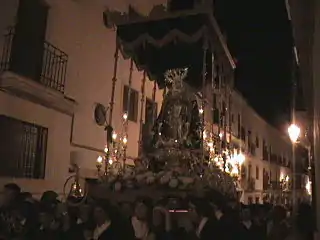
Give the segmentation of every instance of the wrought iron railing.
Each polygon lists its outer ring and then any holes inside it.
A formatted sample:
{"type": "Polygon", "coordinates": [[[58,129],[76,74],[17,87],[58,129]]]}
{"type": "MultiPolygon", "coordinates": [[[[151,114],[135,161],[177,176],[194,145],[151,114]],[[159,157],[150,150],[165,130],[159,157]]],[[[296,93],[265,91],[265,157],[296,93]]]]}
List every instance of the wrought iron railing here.
{"type": "MultiPolygon", "coordinates": [[[[41,71],[40,75],[38,79],[31,79],[38,82],[45,86],[58,91],[64,93],[65,90],[66,74],[68,59],[68,55],[50,43],[46,41],[43,42],[42,57],[43,55],[41,65],[42,63],[41,71]]],[[[0,65],[0,71],[16,71],[11,68],[12,60],[13,41],[15,34],[15,27],[10,27],[7,32],[4,36],[4,43],[3,47],[1,60],[0,65]]]]}

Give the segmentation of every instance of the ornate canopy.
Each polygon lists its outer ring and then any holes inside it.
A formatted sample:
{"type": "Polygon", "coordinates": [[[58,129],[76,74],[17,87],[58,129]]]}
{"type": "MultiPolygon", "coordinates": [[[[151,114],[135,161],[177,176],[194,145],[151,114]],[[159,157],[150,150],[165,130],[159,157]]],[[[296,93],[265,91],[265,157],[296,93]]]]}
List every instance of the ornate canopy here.
{"type": "Polygon", "coordinates": [[[130,6],[128,14],[106,11],[104,13],[104,22],[107,27],[115,26],[121,51],[126,58],[133,58],[138,68],[146,71],[150,79],[156,79],[160,87],[164,86],[164,72],[169,69],[176,68],[183,68],[187,67],[189,71],[187,82],[196,87],[201,85],[204,62],[208,66],[212,67],[212,53],[218,48],[223,50],[233,68],[234,64],[221,33],[212,13],[212,6],[205,3],[203,3],[195,6],[193,10],[187,10],[176,12],[169,12],[162,6],[155,6],[147,18],[141,15],[130,6]],[[206,53],[206,58],[203,57],[206,53]]]}

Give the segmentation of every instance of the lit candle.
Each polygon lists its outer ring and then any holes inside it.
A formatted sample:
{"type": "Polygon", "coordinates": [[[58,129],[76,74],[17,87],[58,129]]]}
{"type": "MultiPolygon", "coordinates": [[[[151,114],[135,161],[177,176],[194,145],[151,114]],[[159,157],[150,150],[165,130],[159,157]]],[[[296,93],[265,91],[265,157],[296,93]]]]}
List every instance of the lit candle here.
{"type": "Polygon", "coordinates": [[[107,146],[104,148],[104,152],[107,153],[109,150],[107,146]]]}
{"type": "Polygon", "coordinates": [[[100,155],[97,159],[96,164],[96,166],[98,170],[99,172],[102,165],[103,159],[100,155]]]}
{"type": "Polygon", "coordinates": [[[114,132],[112,135],[113,140],[116,140],[117,136],[116,132],[115,134],[114,132]]]}

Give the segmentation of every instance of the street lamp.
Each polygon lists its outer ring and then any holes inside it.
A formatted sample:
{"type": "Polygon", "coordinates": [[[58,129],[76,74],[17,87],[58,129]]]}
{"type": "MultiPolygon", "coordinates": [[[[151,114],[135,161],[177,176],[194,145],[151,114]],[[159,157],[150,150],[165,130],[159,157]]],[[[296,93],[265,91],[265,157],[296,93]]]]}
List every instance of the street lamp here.
{"type": "Polygon", "coordinates": [[[300,128],[295,124],[291,124],[288,129],[288,132],[290,139],[293,144],[296,143],[299,137],[300,133],[300,128]]]}
{"type": "Polygon", "coordinates": [[[295,148],[295,144],[297,141],[299,137],[300,133],[300,128],[295,124],[293,123],[289,126],[288,131],[289,137],[291,141],[292,145],[292,176],[293,174],[292,181],[292,196],[293,212],[294,216],[296,214],[297,206],[296,186],[296,163],[295,148]]]}

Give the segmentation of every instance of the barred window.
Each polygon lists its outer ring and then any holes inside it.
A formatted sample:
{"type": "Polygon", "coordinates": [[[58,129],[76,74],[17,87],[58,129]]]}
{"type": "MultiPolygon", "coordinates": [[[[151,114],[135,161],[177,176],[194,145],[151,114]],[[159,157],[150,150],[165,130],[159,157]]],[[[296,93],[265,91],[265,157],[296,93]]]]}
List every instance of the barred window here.
{"type": "Polygon", "coordinates": [[[40,179],[45,177],[46,151],[47,143],[48,129],[37,125],[21,121],[4,115],[0,115],[0,156],[1,160],[0,164],[0,176],[22,178],[29,178],[40,179]]]}

